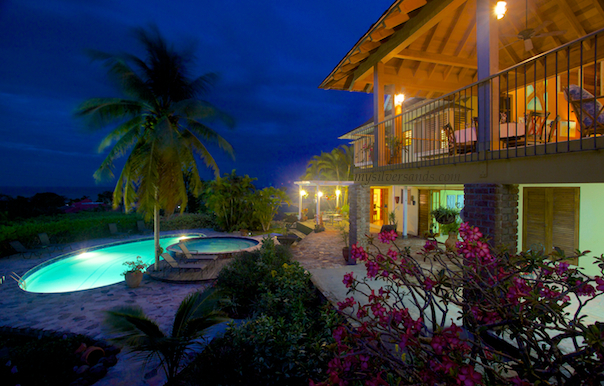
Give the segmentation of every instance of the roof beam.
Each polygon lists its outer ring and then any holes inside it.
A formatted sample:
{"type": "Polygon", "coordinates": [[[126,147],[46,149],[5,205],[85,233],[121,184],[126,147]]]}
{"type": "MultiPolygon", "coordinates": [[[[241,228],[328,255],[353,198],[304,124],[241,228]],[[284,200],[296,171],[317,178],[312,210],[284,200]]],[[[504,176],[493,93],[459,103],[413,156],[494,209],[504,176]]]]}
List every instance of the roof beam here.
{"type": "Polygon", "coordinates": [[[407,59],[438,64],[454,66],[475,69],[477,69],[477,59],[475,58],[466,59],[445,55],[432,53],[409,49],[405,49],[393,56],[402,59],[407,59]]]}
{"type": "Polygon", "coordinates": [[[447,93],[460,89],[468,85],[468,82],[437,81],[426,79],[420,80],[414,77],[409,77],[401,78],[394,75],[384,74],[384,84],[394,84],[397,89],[403,88],[408,89],[406,88],[428,91],[447,93]]]}
{"type": "Polygon", "coordinates": [[[372,69],[374,65],[381,61],[386,62],[394,56],[399,51],[408,46],[412,42],[425,33],[450,14],[468,0],[446,0],[442,1],[433,1],[422,7],[417,16],[405,23],[403,27],[397,31],[385,42],[364,62],[354,71],[354,80],[359,79],[363,77],[372,69]]]}
{"type": "MultiPolygon", "coordinates": [[[[556,1],[559,6],[561,12],[569,22],[574,32],[576,33],[577,37],[581,37],[587,34],[585,30],[582,26],[580,22],[575,15],[571,8],[565,0],[558,0],[556,1]]],[[[591,43],[587,40],[583,41],[584,48],[591,50],[591,43]]]]}

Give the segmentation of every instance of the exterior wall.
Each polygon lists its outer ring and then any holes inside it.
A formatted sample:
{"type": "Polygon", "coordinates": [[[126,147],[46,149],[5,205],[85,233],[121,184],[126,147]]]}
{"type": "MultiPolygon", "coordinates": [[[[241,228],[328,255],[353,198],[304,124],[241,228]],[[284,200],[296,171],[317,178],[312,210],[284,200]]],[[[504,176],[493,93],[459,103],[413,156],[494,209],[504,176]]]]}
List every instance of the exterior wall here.
{"type": "Polygon", "coordinates": [[[366,235],[370,233],[369,227],[370,195],[370,186],[366,185],[355,184],[355,185],[349,187],[350,204],[349,221],[350,219],[349,232],[349,241],[351,245],[357,243],[365,248],[367,246],[366,235]]]}
{"type": "Polygon", "coordinates": [[[497,248],[502,246],[511,251],[516,252],[518,244],[518,185],[488,184],[466,184],[464,187],[465,201],[464,212],[464,220],[475,226],[478,226],[483,234],[491,238],[491,244],[497,248]]]}
{"type": "MultiPolygon", "coordinates": [[[[600,183],[591,183],[587,184],[527,184],[519,185],[519,219],[522,219],[523,213],[523,187],[580,187],[580,194],[579,235],[579,248],[581,251],[588,250],[592,252],[579,259],[579,265],[585,274],[592,275],[598,275],[599,273],[597,266],[593,264],[594,260],[593,256],[600,256],[604,251],[604,237],[602,237],[602,229],[604,229],[604,201],[601,194],[604,190],[604,184],[600,183]]],[[[520,249],[522,246],[522,221],[519,221],[518,230],[518,243],[520,249]]]]}

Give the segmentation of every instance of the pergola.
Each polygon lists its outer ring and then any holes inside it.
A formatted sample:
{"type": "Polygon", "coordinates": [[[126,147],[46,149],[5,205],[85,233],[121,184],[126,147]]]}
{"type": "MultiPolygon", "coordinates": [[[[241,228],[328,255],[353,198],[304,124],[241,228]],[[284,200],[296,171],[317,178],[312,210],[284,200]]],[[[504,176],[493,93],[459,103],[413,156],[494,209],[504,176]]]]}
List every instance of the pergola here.
{"type": "Polygon", "coordinates": [[[311,181],[295,181],[294,184],[298,185],[299,189],[299,212],[298,219],[300,220],[302,217],[302,194],[303,188],[308,188],[314,187],[317,194],[316,214],[315,219],[318,226],[319,222],[320,208],[319,186],[349,186],[354,185],[354,181],[329,181],[313,180],[311,181]]]}

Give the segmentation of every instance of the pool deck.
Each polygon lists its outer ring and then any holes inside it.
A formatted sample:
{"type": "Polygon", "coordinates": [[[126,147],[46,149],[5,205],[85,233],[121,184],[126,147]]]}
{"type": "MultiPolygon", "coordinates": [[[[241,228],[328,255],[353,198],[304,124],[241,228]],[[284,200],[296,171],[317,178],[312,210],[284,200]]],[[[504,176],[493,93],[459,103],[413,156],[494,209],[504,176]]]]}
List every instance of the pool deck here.
{"type": "MultiPolygon", "coordinates": [[[[27,327],[84,334],[94,339],[108,340],[110,336],[102,324],[104,311],[120,305],[139,305],[165,331],[169,331],[177,307],[187,294],[205,288],[210,283],[184,284],[169,283],[153,280],[146,274],[140,287],[131,290],[123,282],[105,287],[83,291],[59,294],[36,294],[22,291],[13,280],[8,278],[12,271],[22,276],[26,271],[59,254],[55,254],[38,259],[25,259],[15,256],[0,259],[0,277],[6,275],[7,279],[0,287],[0,326],[27,327]]],[[[335,229],[328,227],[325,232],[311,233],[292,248],[294,258],[312,274],[313,281],[330,302],[334,304],[350,296],[341,280],[346,272],[354,272],[357,277],[365,274],[365,265],[346,265],[342,255],[343,243],[335,229]]],[[[166,382],[162,373],[153,374],[150,367],[142,369],[142,361],[123,352],[118,355],[118,364],[110,369],[106,376],[94,385],[162,385],[166,382]]],[[[604,321],[604,299],[600,298],[588,307],[587,312],[590,320],[604,321]]],[[[395,243],[400,247],[409,247],[413,253],[421,250],[426,240],[417,238],[399,239],[395,243]]],[[[73,245],[74,250],[121,240],[106,239],[73,245]]],[[[211,236],[220,234],[213,230],[190,230],[211,236]]],[[[386,251],[389,246],[382,245],[386,251]]],[[[374,284],[380,285],[377,279],[374,284]]]]}

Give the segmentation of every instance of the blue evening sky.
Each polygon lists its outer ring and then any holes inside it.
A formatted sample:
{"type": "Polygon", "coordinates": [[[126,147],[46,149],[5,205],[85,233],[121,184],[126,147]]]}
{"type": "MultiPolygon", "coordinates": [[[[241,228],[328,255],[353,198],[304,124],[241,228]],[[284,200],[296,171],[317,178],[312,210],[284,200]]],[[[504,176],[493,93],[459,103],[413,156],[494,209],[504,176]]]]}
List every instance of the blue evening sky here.
{"type": "MultiPolygon", "coordinates": [[[[232,170],[258,178],[258,185],[288,186],[302,174],[309,159],[322,151],[328,151],[343,143],[338,136],[363,123],[372,116],[372,96],[367,94],[317,89],[319,85],[347,52],[389,6],[393,0],[321,0],[293,1],[271,0],[247,1],[111,0],[0,0],[0,186],[95,186],[93,174],[106,155],[95,152],[100,140],[108,131],[89,133],[73,115],[74,108],[87,98],[117,95],[99,63],[91,62],[84,50],[93,49],[112,53],[129,52],[141,55],[141,49],[131,33],[133,28],[155,24],[168,41],[179,47],[188,47],[195,42],[197,61],[192,73],[216,72],[221,76],[207,99],[236,118],[236,128],[231,131],[221,126],[214,126],[235,148],[236,160],[232,161],[216,147],[210,147],[222,174],[232,170]]],[[[214,176],[200,164],[203,179],[210,179],[214,176]]],[[[106,181],[103,186],[111,186],[116,181],[106,181]]]]}

